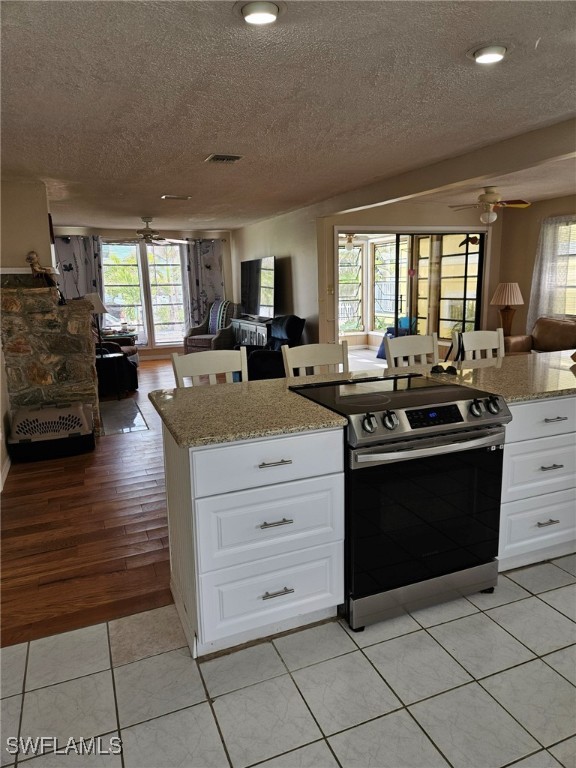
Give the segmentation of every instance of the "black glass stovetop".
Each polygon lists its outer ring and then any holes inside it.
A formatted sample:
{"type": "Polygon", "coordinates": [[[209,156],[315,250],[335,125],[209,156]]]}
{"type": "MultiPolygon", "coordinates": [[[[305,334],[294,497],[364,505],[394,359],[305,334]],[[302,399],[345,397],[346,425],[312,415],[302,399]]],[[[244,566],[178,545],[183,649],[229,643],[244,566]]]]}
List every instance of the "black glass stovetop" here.
{"type": "Polygon", "coordinates": [[[326,407],[335,412],[345,416],[373,411],[418,407],[442,403],[450,403],[469,399],[487,394],[471,388],[451,383],[438,383],[426,378],[420,374],[405,374],[407,375],[384,377],[371,377],[289,386],[291,390],[326,407]]]}

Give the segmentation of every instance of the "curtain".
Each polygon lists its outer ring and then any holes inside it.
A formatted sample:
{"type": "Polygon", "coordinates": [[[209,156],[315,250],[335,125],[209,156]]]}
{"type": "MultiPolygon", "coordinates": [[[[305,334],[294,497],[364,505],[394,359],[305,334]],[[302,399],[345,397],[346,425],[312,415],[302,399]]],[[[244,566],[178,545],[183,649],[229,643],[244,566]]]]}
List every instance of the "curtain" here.
{"type": "Polygon", "coordinates": [[[529,309],[527,319],[526,333],[530,334],[537,319],[542,316],[563,316],[567,315],[566,292],[568,280],[569,256],[576,254],[576,215],[566,215],[565,216],[551,217],[544,220],[541,228],[533,274],[529,309]]]}
{"type": "Polygon", "coordinates": [[[224,298],[224,290],[222,260],[222,241],[218,239],[213,240],[203,239],[192,240],[187,247],[187,263],[189,290],[189,313],[188,322],[191,327],[200,324],[206,316],[210,305],[215,299],[224,298]]]}
{"type": "Polygon", "coordinates": [[[66,299],[72,299],[81,297],[89,293],[97,293],[102,297],[101,254],[101,242],[98,236],[65,236],[55,238],[56,261],[60,274],[58,281],[60,289],[66,299]]]}

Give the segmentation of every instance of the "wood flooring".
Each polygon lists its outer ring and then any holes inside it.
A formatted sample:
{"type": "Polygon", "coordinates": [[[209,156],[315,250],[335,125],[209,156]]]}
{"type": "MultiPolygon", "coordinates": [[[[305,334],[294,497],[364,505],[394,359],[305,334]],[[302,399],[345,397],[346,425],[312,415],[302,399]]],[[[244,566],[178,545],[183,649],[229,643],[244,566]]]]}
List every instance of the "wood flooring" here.
{"type": "Polygon", "coordinates": [[[148,424],[150,430],[98,437],[95,451],[78,456],[12,465],[2,492],[1,547],[1,645],[6,646],[82,627],[172,603],[169,587],[169,560],[161,429],[160,419],[147,397],[148,391],[175,386],[170,361],[141,361],[139,369],[139,392],[132,394],[148,424]]]}

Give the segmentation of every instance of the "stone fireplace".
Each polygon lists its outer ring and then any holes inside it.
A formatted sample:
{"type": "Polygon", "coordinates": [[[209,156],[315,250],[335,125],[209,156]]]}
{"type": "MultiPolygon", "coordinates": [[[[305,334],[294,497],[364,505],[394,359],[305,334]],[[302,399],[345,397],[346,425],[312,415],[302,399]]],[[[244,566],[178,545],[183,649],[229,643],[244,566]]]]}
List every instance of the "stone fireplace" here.
{"type": "Polygon", "coordinates": [[[52,405],[79,402],[91,405],[93,410],[95,434],[100,435],[100,419],[95,357],[95,349],[92,331],[92,304],[83,299],[69,301],[65,304],[59,304],[59,293],[57,288],[40,285],[36,277],[20,275],[3,275],[0,291],[1,311],[1,334],[5,363],[6,382],[12,411],[24,406],[52,405]]]}

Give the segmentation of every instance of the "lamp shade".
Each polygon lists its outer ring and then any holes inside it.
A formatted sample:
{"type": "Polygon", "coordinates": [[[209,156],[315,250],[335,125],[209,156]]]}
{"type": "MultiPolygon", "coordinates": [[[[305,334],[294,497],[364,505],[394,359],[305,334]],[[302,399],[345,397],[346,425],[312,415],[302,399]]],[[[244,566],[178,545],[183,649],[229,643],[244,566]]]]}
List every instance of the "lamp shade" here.
{"type": "Polygon", "coordinates": [[[91,294],[86,294],[83,298],[87,300],[92,304],[94,313],[101,314],[107,313],[109,311],[103,303],[101,297],[96,293],[89,293],[91,294]]]}
{"type": "Polygon", "coordinates": [[[518,283],[514,282],[509,283],[499,283],[491,301],[491,305],[506,306],[522,305],[524,302],[518,283]]]}

